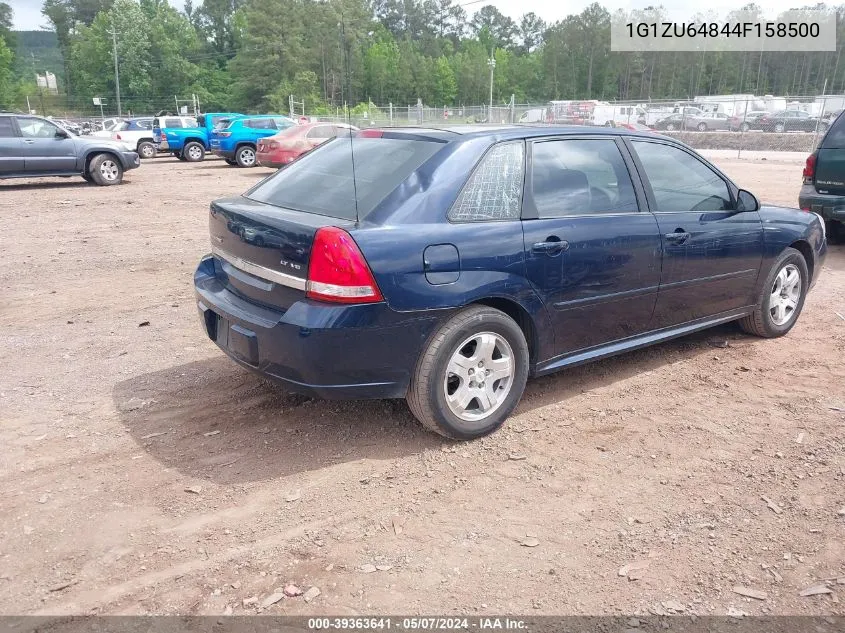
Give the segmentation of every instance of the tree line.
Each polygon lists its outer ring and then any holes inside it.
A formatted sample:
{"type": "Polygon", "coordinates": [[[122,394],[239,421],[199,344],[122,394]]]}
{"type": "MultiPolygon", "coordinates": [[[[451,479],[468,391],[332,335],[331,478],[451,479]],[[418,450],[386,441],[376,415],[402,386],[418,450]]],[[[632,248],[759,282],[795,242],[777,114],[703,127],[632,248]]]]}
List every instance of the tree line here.
{"type": "MultiPolygon", "coordinates": [[[[597,3],[559,21],[548,24],[531,11],[514,20],[488,4],[470,16],[457,0],[186,0],[184,11],[175,10],[166,0],[45,0],[42,13],[54,33],[62,62],[58,73],[61,94],[53,106],[69,112],[91,110],[91,96],[105,96],[114,109],[113,42],[117,41],[121,92],[126,109],[148,112],[173,106],[173,98],[196,94],[204,110],[286,111],[291,94],[312,113],[361,104],[446,106],[484,104],[489,100],[491,55],[495,60],[493,102],[542,103],[556,99],[644,100],[691,98],[703,94],[812,95],[845,91],[845,20],[839,18],[836,52],[650,52],[624,53],[610,51],[611,12],[597,3]]],[[[33,60],[16,60],[11,8],[0,0],[0,106],[20,108],[25,94],[35,94],[33,60]]],[[[659,7],[630,14],[649,21],[662,21],[665,12],[659,7]]],[[[812,5],[844,18],[845,6],[812,5]]],[[[748,4],[742,10],[763,14],[758,5],[748,4]]]]}

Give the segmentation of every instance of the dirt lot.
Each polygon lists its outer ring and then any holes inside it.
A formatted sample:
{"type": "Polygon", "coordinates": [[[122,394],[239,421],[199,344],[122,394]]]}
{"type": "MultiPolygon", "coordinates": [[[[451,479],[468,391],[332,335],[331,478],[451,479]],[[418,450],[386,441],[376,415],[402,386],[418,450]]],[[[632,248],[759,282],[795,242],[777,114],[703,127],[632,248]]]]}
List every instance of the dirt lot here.
{"type": "MultiPolygon", "coordinates": [[[[744,337],[733,325],[534,381],[506,429],[477,443],[449,444],[421,429],[401,401],[326,403],[287,394],[234,365],[208,341],[199,324],[192,296],[192,272],[208,247],[206,207],[213,197],[242,191],[268,171],[233,169],[216,160],[193,165],[159,158],[130,173],[122,187],[92,188],[80,180],[8,181],[0,184],[0,208],[15,228],[4,235],[0,252],[0,338],[0,482],[0,612],[8,614],[256,613],[259,602],[289,582],[321,591],[315,599],[284,598],[262,612],[296,614],[434,613],[613,614],[681,611],[698,614],[845,614],[845,371],[845,311],[845,248],[836,246],[795,330],[780,341],[744,337]],[[833,593],[800,598],[799,592],[826,579],[833,593]],[[731,590],[738,585],[764,591],[766,600],[744,598],[731,590]],[[618,572],[629,563],[643,563],[626,578],[618,572]]],[[[726,171],[765,200],[790,205],[797,201],[801,163],[720,161],[726,171]]]]}

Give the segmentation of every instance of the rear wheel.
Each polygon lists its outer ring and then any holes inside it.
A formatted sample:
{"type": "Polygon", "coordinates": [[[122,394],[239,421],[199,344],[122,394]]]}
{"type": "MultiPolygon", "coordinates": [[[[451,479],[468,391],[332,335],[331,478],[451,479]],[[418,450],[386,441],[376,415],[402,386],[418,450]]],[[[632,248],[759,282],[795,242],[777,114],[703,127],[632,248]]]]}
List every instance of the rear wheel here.
{"type": "Polygon", "coordinates": [[[484,306],[474,306],[461,311],[444,324],[431,338],[417,363],[407,398],[412,413],[424,426],[441,435],[454,439],[467,440],[487,435],[500,427],[515,408],[523,393],[528,374],[529,353],[525,337],[517,324],[503,312],[484,306]]]}
{"type": "Polygon", "coordinates": [[[776,260],[760,291],[757,305],[753,313],[739,320],[740,328],[749,333],[768,338],[783,336],[794,326],[802,309],[809,285],[809,276],[806,262],[802,254],[796,249],[786,248],[776,260]]]}
{"type": "Polygon", "coordinates": [[[194,142],[190,142],[185,145],[182,154],[184,159],[190,162],[198,162],[204,160],[205,151],[204,147],[200,143],[194,142]]]}
{"type": "Polygon", "coordinates": [[[152,142],[146,141],[141,141],[137,147],[137,151],[140,157],[144,159],[154,158],[157,152],[155,147],[152,142]]]}
{"type": "Polygon", "coordinates": [[[88,171],[93,182],[98,185],[103,186],[107,186],[119,184],[122,180],[123,172],[122,166],[116,158],[109,154],[98,154],[90,162],[88,171]]]}
{"type": "Polygon", "coordinates": [[[783,133],[785,130],[785,125],[782,123],[776,123],[774,126],[774,131],[777,133],[783,133]]]}
{"type": "Polygon", "coordinates": [[[667,124],[666,129],[668,131],[674,131],[676,130],[676,126],[672,123],[668,123],[670,124],[667,124]]]}
{"type": "Polygon", "coordinates": [[[707,131],[707,125],[703,122],[698,124],[697,129],[702,132],[707,131]]]}
{"type": "Polygon", "coordinates": [[[745,132],[749,131],[750,127],[748,123],[744,122],[739,126],[740,131],[745,132]]]}
{"type": "Polygon", "coordinates": [[[256,163],[256,155],[255,150],[253,147],[245,145],[238,148],[235,158],[237,165],[244,168],[254,167],[256,163]]]}
{"type": "Polygon", "coordinates": [[[238,164],[236,160],[227,158],[223,160],[225,160],[225,163],[231,166],[235,166],[238,164]]]}

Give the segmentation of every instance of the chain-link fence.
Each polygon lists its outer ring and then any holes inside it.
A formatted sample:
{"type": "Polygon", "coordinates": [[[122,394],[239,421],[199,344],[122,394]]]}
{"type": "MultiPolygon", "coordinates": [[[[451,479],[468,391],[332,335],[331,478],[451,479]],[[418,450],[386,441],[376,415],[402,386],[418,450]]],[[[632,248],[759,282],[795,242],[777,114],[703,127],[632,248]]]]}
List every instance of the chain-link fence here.
{"type": "Polygon", "coordinates": [[[318,116],[320,120],[349,122],[359,127],[410,126],[443,127],[460,124],[572,125],[618,127],[673,136],[697,149],[723,151],[726,156],[763,156],[773,152],[790,152],[804,154],[811,152],[838,113],[845,107],[845,95],[779,97],[747,95],[718,95],[686,99],[619,102],[579,101],[553,101],[549,103],[463,106],[392,105],[359,107],[347,115],[340,107],[330,116],[318,116]]]}

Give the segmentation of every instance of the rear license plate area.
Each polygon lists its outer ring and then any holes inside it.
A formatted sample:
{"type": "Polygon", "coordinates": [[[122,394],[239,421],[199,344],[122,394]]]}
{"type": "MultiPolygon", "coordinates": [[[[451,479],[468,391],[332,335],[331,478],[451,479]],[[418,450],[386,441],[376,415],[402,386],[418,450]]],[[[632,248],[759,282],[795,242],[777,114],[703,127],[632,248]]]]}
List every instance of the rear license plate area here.
{"type": "Polygon", "coordinates": [[[233,323],[209,309],[204,314],[206,330],[209,338],[217,343],[222,348],[235,358],[243,362],[254,366],[258,366],[258,352],[257,337],[255,333],[248,329],[233,323]]]}

